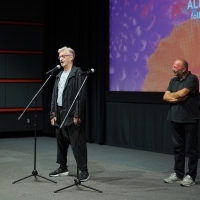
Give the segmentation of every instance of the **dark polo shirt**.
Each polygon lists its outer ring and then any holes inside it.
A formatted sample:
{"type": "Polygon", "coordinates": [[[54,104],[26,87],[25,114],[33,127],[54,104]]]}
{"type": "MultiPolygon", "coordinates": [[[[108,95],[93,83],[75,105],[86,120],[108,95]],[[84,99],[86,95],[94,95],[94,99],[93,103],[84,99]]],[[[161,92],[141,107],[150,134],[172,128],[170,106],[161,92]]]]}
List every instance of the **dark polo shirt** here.
{"type": "Polygon", "coordinates": [[[186,88],[190,91],[187,98],[183,101],[182,101],[175,103],[171,103],[170,106],[167,119],[168,120],[179,123],[191,123],[195,122],[200,119],[199,104],[199,81],[196,75],[192,74],[189,72],[186,77],[182,80],[180,81],[178,77],[176,77],[172,78],[167,89],[167,91],[174,92],[176,92],[184,88],[186,88]]]}

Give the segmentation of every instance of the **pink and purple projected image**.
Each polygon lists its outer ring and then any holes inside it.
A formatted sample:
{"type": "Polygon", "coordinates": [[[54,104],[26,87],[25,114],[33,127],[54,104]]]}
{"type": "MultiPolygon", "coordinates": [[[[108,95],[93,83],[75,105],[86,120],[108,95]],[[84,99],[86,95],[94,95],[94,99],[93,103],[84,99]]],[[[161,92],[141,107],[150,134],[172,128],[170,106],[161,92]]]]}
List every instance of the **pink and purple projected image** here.
{"type": "Polygon", "coordinates": [[[200,9],[200,0],[110,0],[110,85],[110,91],[133,91],[164,92],[168,85],[170,79],[173,78],[172,67],[174,61],[178,58],[182,58],[188,61],[189,65],[189,70],[200,78],[200,9]]]}

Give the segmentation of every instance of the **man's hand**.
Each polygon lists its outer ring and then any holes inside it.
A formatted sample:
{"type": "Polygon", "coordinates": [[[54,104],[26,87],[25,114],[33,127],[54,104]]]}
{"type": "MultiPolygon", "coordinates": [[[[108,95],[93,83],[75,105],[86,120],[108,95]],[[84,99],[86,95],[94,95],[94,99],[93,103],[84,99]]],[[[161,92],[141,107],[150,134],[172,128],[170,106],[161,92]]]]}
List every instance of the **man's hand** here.
{"type": "Polygon", "coordinates": [[[78,125],[76,124],[81,123],[81,119],[76,117],[74,117],[73,120],[75,125],[78,125]]]}
{"type": "Polygon", "coordinates": [[[56,117],[53,118],[49,121],[51,121],[51,125],[54,126],[55,126],[56,118],[56,117]]]}

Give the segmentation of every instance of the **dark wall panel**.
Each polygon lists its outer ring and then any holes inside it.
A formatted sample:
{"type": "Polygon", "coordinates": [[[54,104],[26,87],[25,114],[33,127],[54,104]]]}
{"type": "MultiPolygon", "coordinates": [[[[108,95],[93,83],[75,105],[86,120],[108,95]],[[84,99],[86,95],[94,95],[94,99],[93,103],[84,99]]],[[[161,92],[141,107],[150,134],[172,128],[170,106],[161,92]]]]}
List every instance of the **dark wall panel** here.
{"type": "MultiPolygon", "coordinates": [[[[27,107],[32,99],[33,101],[33,103],[31,103],[30,107],[35,107],[35,104],[34,97],[41,87],[41,85],[40,83],[34,84],[25,84],[21,83],[17,84],[11,84],[11,83],[6,85],[6,107],[27,107]]],[[[40,91],[37,96],[37,107],[42,107],[42,94],[40,91]]]]}
{"type": "Polygon", "coordinates": [[[6,36],[7,30],[6,32],[5,27],[7,26],[0,24],[0,34],[1,32],[0,37],[0,49],[5,49],[6,47],[6,36]]]}
{"type": "Polygon", "coordinates": [[[1,83],[0,86],[0,107],[5,107],[5,84],[1,83]]]}
{"type": "Polygon", "coordinates": [[[40,89],[42,85],[40,84],[29,84],[29,95],[28,93],[29,97],[29,103],[32,99],[33,101],[33,103],[29,106],[34,107],[35,107],[37,102],[37,107],[42,107],[42,90],[40,90],[40,89]],[[36,100],[32,98],[38,93],[36,101],[34,101],[36,100]],[[38,94],[39,89],[40,91],[38,94]]]}
{"type": "Polygon", "coordinates": [[[0,78],[5,78],[6,74],[6,56],[4,54],[0,54],[0,78]]]}
{"type": "Polygon", "coordinates": [[[43,51],[43,26],[31,26],[29,27],[30,31],[30,48],[33,50],[43,51]]]}
{"type": "Polygon", "coordinates": [[[130,125],[131,123],[129,135],[130,133],[130,147],[137,149],[142,149],[154,151],[159,152],[172,153],[172,146],[170,124],[167,120],[166,117],[167,119],[168,106],[164,105],[152,104],[130,104],[130,125]],[[168,147],[164,149],[163,144],[167,143],[168,147]]]}
{"type": "Polygon", "coordinates": [[[164,92],[114,92],[106,91],[106,101],[109,102],[124,102],[128,103],[149,104],[167,104],[167,103],[163,101],[163,98],[164,92]]]}
{"type": "Polygon", "coordinates": [[[130,108],[129,104],[123,104],[123,106],[117,106],[120,104],[116,103],[107,103],[107,110],[108,110],[106,118],[107,120],[107,132],[106,130],[107,136],[106,143],[111,145],[122,146],[126,146],[126,147],[130,146],[130,135],[127,133],[130,133],[130,122],[129,117],[130,119],[130,112],[129,114],[130,108]]]}
{"type": "Polygon", "coordinates": [[[43,26],[27,25],[18,25],[4,24],[0,24],[1,37],[0,38],[1,43],[0,44],[0,49],[19,50],[39,50],[39,51],[43,50],[43,26]]]}
{"type": "MultiPolygon", "coordinates": [[[[164,153],[173,154],[172,135],[171,127],[170,123],[167,119],[168,105],[163,104],[143,104],[111,102],[107,102],[106,111],[106,144],[108,145],[117,146],[136,149],[140,150],[144,150],[157,152],[164,153]]],[[[200,132],[199,134],[199,143],[200,141],[200,132]]]]}
{"type": "Polygon", "coordinates": [[[11,84],[11,83],[6,85],[6,107],[23,107],[27,105],[28,105],[29,89],[29,88],[28,84],[11,84]]]}
{"type": "MultiPolygon", "coordinates": [[[[19,120],[19,116],[20,117],[22,113],[1,113],[1,121],[0,132],[8,132],[9,129],[9,132],[16,132],[16,136],[18,131],[31,131],[35,130],[35,125],[34,127],[35,121],[35,112],[25,112],[19,120]],[[27,119],[30,119],[31,123],[29,124],[27,124],[27,119]]],[[[43,121],[42,112],[37,112],[37,116],[36,120],[37,130],[43,130],[43,121]]]]}
{"type": "Polygon", "coordinates": [[[29,55],[7,54],[5,55],[4,55],[7,65],[6,71],[5,78],[17,78],[26,79],[31,78],[38,79],[42,79],[42,72],[43,68],[42,63],[42,55],[29,55]]]}
{"type": "MultiPolygon", "coordinates": [[[[18,113],[14,112],[18,108],[25,109],[27,106],[35,108],[35,101],[31,102],[31,101],[42,85],[43,73],[43,41],[44,35],[43,31],[44,25],[44,0],[37,1],[25,0],[1,0],[0,3],[0,78],[5,79],[0,85],[1,97],[0,104],[0,108],[3,109],[0,113],[1,122],[0,131],[8,132],[13,131],[25,131],[34,130],[34,125],[25,123],[27,117],[35,116],[34,112],[26,111],[26,117],[21,121],[17,121],[18,113]],[[9,109],[6,108],[14,108],[15,110],[9,109]]],[[[42,90],[37,96],[37,107],[42,108],[42,90]]],[[[42,130],[43,119],[41,110],[38,114],[40,117],[38,121],[39,130],[42,130]]]]}
{"type": "Polygon", "coordinates": [[[30,49],[30,42],[29,44],[30,38],[30,27],[28,26],[12,25],[3,25],[5,26],[6,38],[5,37],[6,43],[6,47],[7,49],[22,50],[26,49],[24,50],[30,49]]]}
{"type": "Polygon", "coordinates": [[[43,75],[42,72],[43,74],[43,56],[41,55],[32,55],[28,56],[30,57],[30,64],[29,62],[30,68],[30,73],[29,78],[34,79],[42,79],[43,75]]]}
{"type": "Polygon", "coordinates": [[[34,21],[32,22],[36,21],[37,22],[42,20],[43,22],[44,16],[44,0],[37,1],[25,0],[1,0],[0,2],[0,6],[1,20],[18,21],[28,21],[26,22],[34,21]]]}
{"type": "Polygon", "coordinates": [[[30,62],[29,55],[19,55],[7,54],[6,56],[7,70],[6,74],[6,78],[21,78],[21,79],[25,78],[29,78],[29,69],[30,65],[29,64],[30,62]]]}

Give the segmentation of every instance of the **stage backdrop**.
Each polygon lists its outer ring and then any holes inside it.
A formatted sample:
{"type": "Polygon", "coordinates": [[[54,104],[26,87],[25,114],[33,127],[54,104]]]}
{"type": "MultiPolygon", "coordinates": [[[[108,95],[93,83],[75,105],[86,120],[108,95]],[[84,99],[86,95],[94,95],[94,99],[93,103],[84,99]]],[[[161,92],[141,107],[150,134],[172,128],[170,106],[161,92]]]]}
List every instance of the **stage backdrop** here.
{"type": "Polygon", "coordinates": [[[173,76],[172,71],[171,71],[174,60],[178,58],[183,58],[187,60],[189,64],[189,69],[200,78],[200,58],[198,48],[199,50],[200,32],[200,0],[117,0],[110,0],[110,82],[109,87],[111,91],[137,91],[160,92],[165,91],[169,81],[173,76]]]}

